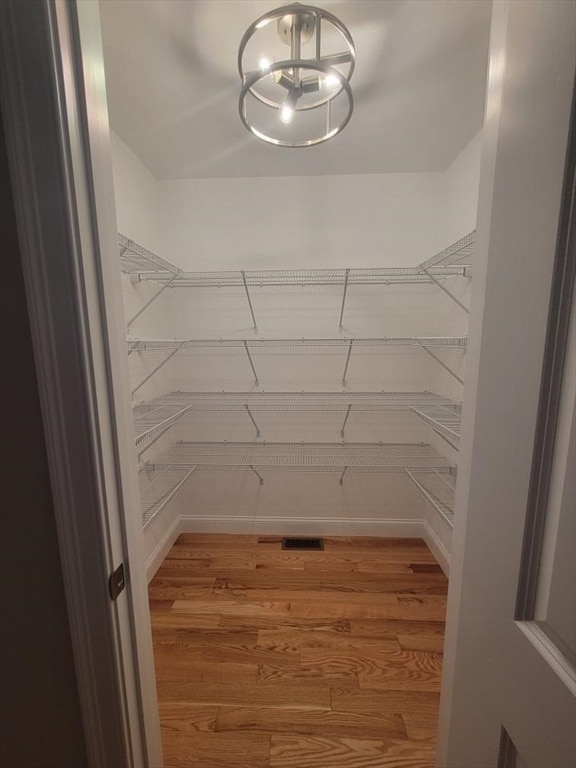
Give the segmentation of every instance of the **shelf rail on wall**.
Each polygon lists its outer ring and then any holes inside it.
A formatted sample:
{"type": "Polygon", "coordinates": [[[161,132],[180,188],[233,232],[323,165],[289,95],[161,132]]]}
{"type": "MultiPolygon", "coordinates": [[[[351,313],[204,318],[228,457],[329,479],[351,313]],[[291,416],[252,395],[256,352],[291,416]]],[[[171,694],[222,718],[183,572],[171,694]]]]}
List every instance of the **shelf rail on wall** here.
{"type": "Polygon", "coordinates": [[[219,288],[238,287],[244,289],[254,329],[257,330],[257,322],[250,291],[255,289],[281,287],[342,286],[342,296],[338,327],[342,331],[348,289],[355,285],[365,285],[427,284],[436,286],[468,314],[468,309],[462,301],[443,284],[447,278],[455,276],[471,277],[472,269],[470,262],[474,251],[475,231],[426,261],[415,267],[350,268],[311,270],[236,270],[195,272],[185,271],[159,257],[126,237],[119,235],[120,258],[121,269],[138,282],[151,281],[162,283],[162,287],[150,298],[128,322],[128,327],[147,309],[166,288],[219,288]]]}
{"type": "Polygon", "coordinates": [[[410,412],[440,433],[455,447],[459,440],[459,405],[442,396],[427,392],[242,392],[174,392],[136,406],[133,410],[135,446],[140,449],[140,455],[183,418],[193,413],[210,412],[239,412],[246,411],[256,430],[256,436],[261,437],[255,414],[265,412],[334,412],[343,414],[343,422],[340,433],[343,438],[348,421],[355,413],[378,412],[410,412]]]}
{"type": "Polygon", "coordinates": [[[454,518],[456,476],[456,469],[452,468],[449,473],[440,472],[435,469],[430,470],[414,469],[407,469],[406,472],[422,495],[429,503],[444,525],[452,531],[454,518]]]}
{"type": "Polygon", "coordinates": [[[164,339],[148,340],[128,339],[128,354],[135,352],[149,352],[170,351],[169,355],[160,362],[132,391],[132,396],[137,391],[180,350],[219,349],[231,349],[235,348],[244,350],[254,378],[255,385],[259,387],[259,379],[253,355],[254,352],[261,353],[280,348],[287,349],[292,353],[315,348],[345,349],[345,359],[341,385],[346,386],[346,379],[353,349],[372,347],[377,348],[409,346],[420,347],[463,385],[463,379],[448,366],[432,349],[439,348],[452,348],[465,350],[467,345],[467,337],[382,337],[382,338],[278,339],[164,339]]]}

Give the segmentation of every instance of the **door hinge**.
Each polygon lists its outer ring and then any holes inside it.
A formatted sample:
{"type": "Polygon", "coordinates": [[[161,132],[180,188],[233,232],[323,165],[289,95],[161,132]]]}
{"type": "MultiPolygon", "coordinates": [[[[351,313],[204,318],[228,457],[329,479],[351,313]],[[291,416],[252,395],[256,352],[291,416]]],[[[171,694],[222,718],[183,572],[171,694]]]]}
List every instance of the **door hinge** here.
{"type": "Polygon", "coordinates": [[[109,588],[109,592],[112,600],[116,600],[117,598],[125,588],[125,576],[124,565],[123,563],[110,575],[108,584],[109,588]]]}

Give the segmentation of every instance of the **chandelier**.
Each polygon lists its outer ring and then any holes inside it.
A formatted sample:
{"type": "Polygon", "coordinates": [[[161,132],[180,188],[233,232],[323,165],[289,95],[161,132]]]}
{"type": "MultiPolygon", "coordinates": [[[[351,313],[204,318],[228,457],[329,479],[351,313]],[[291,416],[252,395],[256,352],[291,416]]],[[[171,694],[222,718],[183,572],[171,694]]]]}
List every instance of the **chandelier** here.
{"type": "Polygon", "coordinates": [[[347,28],[332,14],[316,7],[295,3],[272,10],[260,17],[246,31],[239,46],[238,65],[242,86],[239,103],[240,118],[247,129],[260,139],[273,145],[285,147],[306,147],[323,143],[341,132],[350,120],[353,110],[353,96],[349,82],[354,69],[355,51],[353,40],[347,28]]]}

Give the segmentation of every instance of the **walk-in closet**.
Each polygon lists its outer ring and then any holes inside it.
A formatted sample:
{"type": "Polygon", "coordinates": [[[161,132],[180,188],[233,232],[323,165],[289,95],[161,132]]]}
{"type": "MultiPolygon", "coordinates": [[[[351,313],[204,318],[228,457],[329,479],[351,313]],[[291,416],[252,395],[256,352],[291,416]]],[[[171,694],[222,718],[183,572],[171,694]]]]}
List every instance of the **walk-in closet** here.
{"type": "Polygon", "coordinates": [[[574,631],[575,244],[575,134],[576,8],[566,0],[339,0],[280,6],[270,0],[5,0],[0,3],[3,188],[5,406],[2,605],[3,764],[175,768],[448,768],[504,766],[575,766],[574,631]]]}
{"type": "Polygon", "coordinates": [[[379,72],[381,89],[391,76],[374,65],[393,56],[399,66],[408,66],[408,56],[382,37],[393,17],[391,3],[336,3],[356,33],[358,91],[353,119],[343,132],[324,146],[290,149],[266,145],[247,133],[238,121],[236,84],[222,85],[224,69],[235,65],[236,49],[224,50],[219,72],[208,46],[257,10],[268,11],[270,3],[176,3],[172,19],[167,5],[150,3],[140,19],[133,4],[103,3],[102,16],[112,134],[112,152],[118,224],[118,253],[124,300],[143,532],[150,577],[179,532],[397,536],[423,537],[447,572],[449,564],[474,253],[489,10],[484,3],[403,5],[396,20],[403,34],[417,34],[425,18],[438,26],[427,56],[443,59],[440,84],[429,78],[430,95],[411,93],[416,76],[406,73],[408,107],[397,94],[389,99],[400,113],[392,118],[376,97],[363,95],[370,72],[379,72]],[[178,23],[188,24],[188,48],[204,58],[188,75],[201,94],[183,98],[183,63],[171,48],[178,23]],[[207,120],[227,121],[220,133],[236,129],[236,145],[222,147],[223,138],[210,136],[207,120]],[[173,76],[167,94],[159,76],[146,78],[163,57],[163,68],[173,76]],[[213,13],[226,4],[234,16],[219,29],[213,13]],[[449,105],[433,104],[433,93],[451,89],[449,105]],[[144,45],[147,61],[133,60],[137,39],[144,45]],[[370,120],[382,120],[382,141],[370,120]],[[462,104],[455,98],[467,78],[462,104]],[[189,142],[182,144],[185,125],[189,127],[189,142]],[[213,100],[203,100],[213,85],[213,100]]]}

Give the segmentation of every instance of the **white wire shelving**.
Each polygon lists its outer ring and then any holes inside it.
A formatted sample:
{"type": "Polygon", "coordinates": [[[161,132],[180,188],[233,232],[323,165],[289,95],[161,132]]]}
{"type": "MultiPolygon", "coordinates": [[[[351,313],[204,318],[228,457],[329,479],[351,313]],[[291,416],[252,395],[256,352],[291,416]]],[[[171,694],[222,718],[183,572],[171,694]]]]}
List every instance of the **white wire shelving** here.
{"type": "Polygon", "coordinates": [[[339,286],[391,284],[395,281],[410,281],[418,283],[431,283],[430,276],[444,278],[457,275],[471,276],[470,262],[474,251],[475,231],[463,238],[416,267],[349,268],[302,270],[261,270],[185,271],[149,251],[123,235],[119,235],[120,261],[122,271],[136,276],[141,281],[171,282],[174,288],[232,287],[253,288],[259,287],[333,285],[339,286]]]}
{"type": "MultiPolygon", "coordinates": [[[[280,443],[254,443],[180,443],[152,465],[148,464],[139,472],[144,530],[157,520],[196,470],[220,470],[253,471],[263,483],[262,471],[339,472],[341,485],[347,472],[406,472],[449,527],[453,516],[453,467],[429,446],[420,444],[280,443]]],[[[342,332],[348,290],[354,286],[425,284],[437,287],[468,313],[468,309],[450,289],[449,277],[471,277],[475,242],[475,231],[416,267],[391,267],[371,269],[211,271],[193,272],[183,270],[120,234],[120,268],[136,282],[155,281],[159,287],[128,322],[128,328],[166,289],[181,288],[199,289],[240,288],[245,295],[255,331],[257,324],[250,292],[262,289],[303,288],[329,285],[341,290],[339,328],[342,332]]],[[[137,448],[145,449],[187,414],[196,411],[246,411],[260,437],[254,413],[268,411],[343,412],[342,437],[350,416],[357,411],[406,411],[421,419],[457,449],[460,431],[460,405],[434,394],[417,392],[389,393],[385,392],[197,393],[178,392],[134,408],[134,437],[137,448]]],[[[353,349],[376,350],[388,347],[419,346],[462,384],[462,380],[438,354],[438,349],[467,349],[466,337],[409,337],[341,338],[264,339],[128,339],[128,353],[166,353],[163,358],[132,391],[133,395],[177,353],[204,354],[203,350],[240,350],[247,356],[256,384],[260,386],[253,356],[280,349],[289,354],[331,350],[344,352],[343,387],[353,349]]]]}
{"type": "Polygon", "coordinates": [[[173,445],[169,451],[159,456],[152,466],[158,471],[163,467],[177,467],[194,468],[196,472],[203,470],[216,471],[250,471],[257,475],[261,484],[265,482],[260,472],[334,472],[340,475],[339,481],[342,485],[346,473],[394,473],[412,470],[426,470],[448,475],[451,471],[450,462],[428,444],[392,443],[328,443],[278,442],[249,443],[245,442],[181,442],[173,445]]]}
{"type": "Polygon", "coordinates": [[[180,275],[182,271],[174,265],[151,252],[125,236],[119,234],[119,243],[120,265],[122,271],[126,273],[138,276],[144,274],[161,274],[168,275],[172,277],[180,275]]]}
{"type": "Polygon", "coordinates": [[[411,469],[407,468],[406,472],[415,485],[437,514],[444,525],[451,530],[453,528],[455,499],[456,475],[456,469],[452,468],[448,473],[439,471],[435,469],[411,469]]]}
{"type": "Polygon", "coordinates": [[[411,412],[438,431],[446,429],[449,438],[456,443],[460,435],[455,433],[456,423],[453,417],[459,410],[459,405],[439,395],[426,392],[223,392],[173,392],[135,407],[133,411],[135,445],[143,451],[182,419],[192,413],[207,412],[245,412],[252,422],[256,431],[256,436],[260,438],[260,430],[254,414],[265,412],[338,412],[344,414],[340,433],[343,438],[346,426],[355,413],[376,412],[411,412]]]}
{"type": "Polygon", "coordinates": [[[462,411],[461,404],[448,402],[444,403],[440,403],[420,404],[411,406],[411,411],[423,421],[433,428],[436,432],[449,442],[454,448],[458,449],[460,440],[462,411]]]}
{"type": "Polygon", "coordinates": [[[171,502],[175,499],[194,470],[193,466],[188,466],[164,464],[165,465],[147,465],[138,472],[143,530],[147,531],[154,521],[158,519],[171,502]]]}
{"type": "MultiPolygon", "coordinates": [[[[172,269],[137,272],[139,280],[163,282],[171,280],[176,272],[177,278],[173,283],[173,288],[213,288],[236,287],[244,288],[285,287],[291,286],[298,287],[318,286],[389,285],[398,282],[409,282],[424,284],[432,282],[420,267],[349,268],[313,270],[249,270],[205,271],[201,272],[189,271],[179,271],[172,265],[172,269]]],[[[429,273],[438,278],[444,278],[452,276],[471,276],[471,266],[463,264],[430,267],[429,273]]]]}
{"type": "Polygon", "coordinates": [[[471,269],[473,262],[475,251],[475,244],[476,230],[473,231],[422,263],[416,268],[418,272],[422,273],[427,271],[431,274],[435,274],[432,270],[443,268],[465,267],[471,269]]]}
{"type": "Polygon", "coordinates": [[[239,287],[245,293],[254,328],[258,327],[250,291],[258,289],[295,287],[304,288],[315,286],[335,286],[341,289],[341,305],[338,329],[342,329],[348,289],[354,286],[367,286],[409,284],[425,284],[436,286],[468,314],[468,308],[445,284],[447,278],[456,276],[471,277],[471,265],[465,262],[470,260],[474,249],[475,231],[416,267],[349,268],[312,270],[249,270],[205,271],[201,272],[185,271],[149,251],[126,237],[119,235],[120,260],[121,269],[137,282],[152,281],[161,284],[160,290],[153,294],[128,322],[128,328],[160,295],[167,288],[222,288],[239,287]]]}
{"type": "Polygon", "coordinates": [[[266,339],[262,338],[252,339],[128,339],[128,355],[137,352],[169,352],[132,390],[132,396],[180,351],[192,352],[207,349],[215,350],[240,349],[245,353],[254,378],[255,385],[260,386],[254,356],[279,349],[284,349],[289,354],[304,353],[309,350],[320,349],[343,350],[344,367],[342,377],[342,386],[346,386],[346,378],[353,350],[370,348],[372,349],[392,347],[420,347],[459,382],[463,384],[462,378],[445,362],[438,355],[436,349],[459,349],[464,351],[467,346],[467,337],[393,337],[371,338],[339,338],[266,339]]]}
{"type": "Polygon", "coordinates": [[[267,338],[235,339],[128,339],[128,352],[143,352],[167,350],[235,348],[246,349],[255,352],[264,352],[271,349],[286,348],[293,350],[318,347],[326,347],[343,348],[401,346],[410,346],[454,348],[466,349],[467,345],[467,337],[444,337],[407,336],[403,337],[355,338],[338,337],[334,338],[305,338],[271,339],[267,338]]]}

